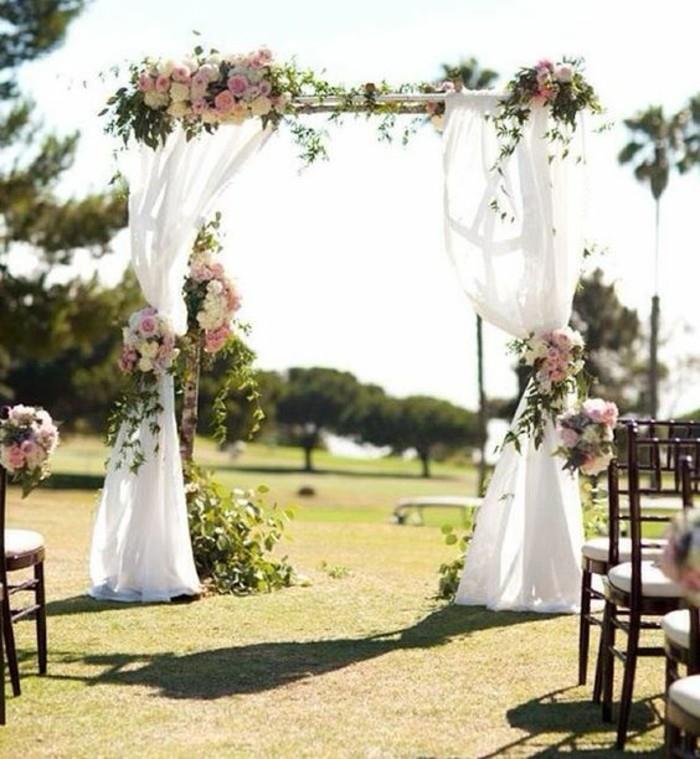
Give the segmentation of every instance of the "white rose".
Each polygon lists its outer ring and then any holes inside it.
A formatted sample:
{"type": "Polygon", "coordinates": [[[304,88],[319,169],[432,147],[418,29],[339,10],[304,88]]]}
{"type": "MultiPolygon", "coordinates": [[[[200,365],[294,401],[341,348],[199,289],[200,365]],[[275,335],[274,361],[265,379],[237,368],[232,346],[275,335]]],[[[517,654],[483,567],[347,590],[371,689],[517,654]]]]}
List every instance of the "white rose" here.
{"type": "Polygon", "coordinates": [[[223,290],[223,286],[221,282],[217,280],[211,280],[207,286],[208,294],[212,294],[216,295],[220,294],[223,290]]]}
{"type": "Polygon", "coordinates": [[[140,352],[142,356],[150,359],[154,358],[158,353],[159,348],[157,342],[144,341],[139,348],[139,352],[140,352]]]}
{"type": "Polygon", "coordinates": [[[219,80],[221,75],[220,72],[219,63],[213,63],[207,62],[200,67],[199,71],[204,74],[207,78],[209,82],[214,82],[219,80]]]}
{"type": "Polygon", "coordinates": [[[263,116],[268,114],[272,109],[272,104],[269,98],[265,96],[260,96],[250,103],[251,112],[256,116],[263,116]]]}
{"type": "Polygon", "coordinates": [[[218,67],[222,60],[222,56],[218,53],[211,53],[206,59],[206,63],[218,67]]]}
{"type": "Polygon", "coordinates": [[[138,366],[139,370],[144,373],[152,371],[153,367],[153,363],[149,358],[142,357],[139,361],[138,366]]]}
{"type": "Polygon", "coordinates": [[[167,110],[168,114],[176,118],[180,118],[186,116],[189,112],[188,106],[185,102],[180,101],[176,102],[172,102],[167,110]]]}
{"type": "Polygon", "coordinates": [[[172,59],[160,59],[156,65],[158,73],[166,76],[170,76],[175,68],[176,64],[172,59]]]}
{"type": "Polygon", "coordinates": [[[570,64],[563,63],[556,66],[554,72],[555,79],[560,82],[570,82],[572,78],[574,73],[573,68],[570,64]]]}
{"type": "Polygon", "coordinates": [[[173,101],[178,102],[185,101],[189,99],[190,90],[188,86],[182,83],[178,82],[174,82],[171,86],[170,91],[170,96],[173,101]]]}
{"type": "Polygon", "coordinates": [[[146,105],[152,108],[160,108],[167,105],[170,99],[168,94],[154,91],[151,91],[144,93],[144,101],[146,105]]]}

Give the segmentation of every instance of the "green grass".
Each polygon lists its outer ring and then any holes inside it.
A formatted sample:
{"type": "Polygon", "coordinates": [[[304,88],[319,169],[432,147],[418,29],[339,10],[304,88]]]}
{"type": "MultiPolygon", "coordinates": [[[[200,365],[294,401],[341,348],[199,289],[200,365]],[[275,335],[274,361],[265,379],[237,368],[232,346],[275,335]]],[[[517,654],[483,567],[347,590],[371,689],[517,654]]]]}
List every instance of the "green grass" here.
{"type": "MultiPolygon", "coordinates": [[[[367,474],[306,475],[265,472],[263,478],[283,500],[302,481],[318,489],[317,501],[305,507],[283,547],[298,570],[309,577],[312,584],[252,598],[210,597],[188,604],[134,606],[97,603],[83,596],[88,582],[86,562],[95,497],[93,490],[41,489],[23,502],[13,489],[10,499],[10,523],[39,529],[47,536],[50,652],[48,677],[37,677],[30,622],[18,626],[24,693],[8,702],[8,726],[0,732],[0,754],[33,757],[434,757],[547,756],[570,752],[593,756],[615,756],[612,731],[600,721],[599,710],[588,702],[589,689],[576,687],[576,621],[575,617],[499,613],[435,603],[436,566],[453,555],[434,526],[415,528],[389,524],[388,515],[402,485],[412,494],[421,481],[404,476],[376,476],[394,463],[380,462],[367,474]]],[[[664,671],[661,659],[642,660],[630,748],[643,756],[660,756],[661,732],[657,722],[664,671]]],[[[79,440],[63,446],[57,464],[63,474],[99,474],[102,455],[95,441],[79,440]]],[[[430,492],[471,492],[473,472],[446,468],[430,492]]],[[[231,485],[258,472],[223,470],[231,485]]],[[[258,468],[265,466],[264,449],[251,447],[248,454],[258,468]]],[[[221,467],[228,464],[224,457],[204,446],[205,458],[221,467]]],[[[329,469],[342,470],[346,462],[327,459],[329,469]]],[[[286,452],[277,453],[269,466],[278,466],[286,452]]]]}

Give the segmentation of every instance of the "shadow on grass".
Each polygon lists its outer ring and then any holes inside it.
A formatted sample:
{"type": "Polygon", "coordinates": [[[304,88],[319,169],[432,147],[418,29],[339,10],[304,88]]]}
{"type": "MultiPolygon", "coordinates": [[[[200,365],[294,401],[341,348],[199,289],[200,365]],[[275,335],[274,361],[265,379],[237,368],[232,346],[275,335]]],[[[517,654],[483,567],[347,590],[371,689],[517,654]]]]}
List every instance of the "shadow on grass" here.
{"type": "Polygon", "coordinates": [[[210,650],[181,655],[170,652],[159,654],[113,654],[78,656],[71,653],[52,653],[53,664],[61,665],[78,663],[100,669],[94,676],[53,675],[49,669],[49,677],[83,680],[91,684],[112,684],[154,687],[165,698],[210,700],[235,695],[252,694],[280,688],[295,682],[315,677],[401,650],[424,649],[447,644],[450,640],[490,628],[541,621],[544,616],[518,613],[493,613],[481,608],[449,606],[432,613],[411,627],[386,632],[360,639],[334,639],[326,640],[271,642],[210,650]]]}
{"type": "Polygon", "coordinates": [[[104,483],[104,475],[90,474],[66,473],[54,473],[39,486],[44,489],[67,490],[96,490],[102,488],[104,483]]]}
{"type": "MultiPolygon", "coordinates": [[[[570,700],[567,695],[579,688],[569,688],[550,693],[517,706],[507,712],[507,718],[510,726],[526,732],[526,736],[501,747],[479,759],[489,759],[509,753],[541,757],[573,754],[600,757],[618,757],[622,754],[614,748],[614,725],[602,723],[600,707],[588,700],[570,700]],[[549,746],[538,750],[544,743],[544,735],[549,746]]],[[[658,727],[663,720],[651,699],[633,704],[630,722],[629,739],[642,735],[658,727]]],[[[662,757],[662,748],[643,751],[634,751],[634,747],[627,744],[636,757],[662,757]]]]}
{"type": "MultiPolygon", "coordinates": [[[[48,617],[66,616],[78,614],[105,612],[120,610],[148,609],[157,606],[164,606],[161,602],[146,603],[142,602],[125,602],[98,600],[86,595],[79,595],[47,603],[46,608],[48,617]]],[[[196,596],[182,596],[172,600],[170,604],[188,604],[198,600],[196,596]]]]}
{"type": "Polygon", "coordinates": [[[283,475],[307,476],[311,478],[329,476],[341,476],[384,479],[404,479],[428,482],[447,482],[452,481],[461,482],[467,479],[469,473],[449,475],[433,475],[429,478],[424,478],[419,472],[385,471],[380,471],[369,469],[315,469],[309,473],[302,468],[291,466],[275,466],[253,465],[221,464],[207,463],[207,468],[219,471],[283,475]]]}

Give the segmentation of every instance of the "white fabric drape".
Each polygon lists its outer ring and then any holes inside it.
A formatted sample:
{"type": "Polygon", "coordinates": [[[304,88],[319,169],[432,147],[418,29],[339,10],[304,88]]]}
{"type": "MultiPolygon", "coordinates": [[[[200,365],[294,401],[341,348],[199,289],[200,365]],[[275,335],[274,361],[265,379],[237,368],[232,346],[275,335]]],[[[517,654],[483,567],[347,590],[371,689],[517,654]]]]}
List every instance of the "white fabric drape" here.
{"type": "MultiPolygon", "coordinates": [[[[447,100],[444,146],[446,235],[448,250],[468,297],[484,320],[518,338],[568,324],[583,251],[584,178],[582,128],[576,130],[568,159],[549,158],[559,150],[544,137],[549,125],[547,109],[535,106],[516,149],[502,167],[502,174],[492,170],[500,149],[493,122],[483,117],[497,109],[496,96],[462,92],[447,100]],[[497,212],[490,205],[495,198],[499,202],[497,212]]],[[[490,608],[547,612],[576,610],[579,601],[582,522],[577,479],[562,470],[561,461],[552,455],[557,443],[553,426],[549,424],[539,450],[527,440],[522,440],[519,454],[511,444],[503,451],[478,514],[476,530],[467,553],[466,562],[455,602],[462,604],[486,605],[490,608]]]]}
{"type": "MultiPolygon", "coordinates": [[[[90,560],[91,596],[98,598],[128,601],[164,601],[183,594],[196,594],[199,590],[189,534],[171,375],[160,379],[158,388],[162,410],[157,420],[161,430],[154,436],[145,422],[137,432],[147,461],[133,474],[126,463],[118,468],[122,430],[110,459],[94,527],[90,560]]],[[[147,303],[169,317],[177,334],[186,332],[187,316],[182,290],[191,248],[198,227],[233,177],[266,140],[270,133],[252,122],[222,128],[216,133],[188,141],[180,128],[169,136],[164,146],[155,151],[142,145],[132,153],[125,172],[129,183],[129,220],[132,264],[147,303]]]]}

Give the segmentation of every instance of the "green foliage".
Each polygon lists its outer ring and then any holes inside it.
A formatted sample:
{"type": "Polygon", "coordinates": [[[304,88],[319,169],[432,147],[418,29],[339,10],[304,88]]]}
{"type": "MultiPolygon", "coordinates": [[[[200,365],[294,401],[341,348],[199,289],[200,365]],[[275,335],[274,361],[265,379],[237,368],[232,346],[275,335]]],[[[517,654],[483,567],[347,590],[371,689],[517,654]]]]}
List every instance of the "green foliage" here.
{"type": "Polygon", "coordinates": [[[214,481],[207,472],[191,464],[186,473],[186,487],[190,532],[197,571],[206,585],[217,593],[238,595],[276,590],[293,584],[295,575],[285,556],[279,559],[272,555],[273,550],[283,537],[287,523],[294,516],[290,510],[280,510],[276,505],[267,509],[263,500],[268,488],[261,486],[254,490],[229,490],[214,481]]]}
{"type": "Polygon", "coordinates": [[[363,441],[382,446],[387,445],[400,452],[413,447],[417,452],[422,464],[423,476],[430,477],[430,461],[439,451],[452,452],[462,447],[477,446],[481,440],[477,415],[447,401],[426,396],[412,396],[400,399],[386,396],[380,388],[371,385],[363,394],[358,415],[357,432],[363,441]]]}
{"type": "MultiPolygon", "coordinates": [[[[648,382],[647,370],[640,358],[643,354],[643,338],[642,327],[637,311],[622,304],[617,295],[615,284],[606,282],[603,270],[598,268],[589,274],[583,276],[574,297],[571,324],[583,335],[586,347],[587,370],[594,379],[594,389],[596,394],[616,403],[623,412],[642,410],[645,404],[644,392],[648,382]]],[[[660,367],[662,377],[667,371],[666,367],[660,367]]]]}
{"type": "Polygon", "coordinates": [[[481,67],[476,58],[472,57],[459,60],[457,64],[442,64],[444,78],[451,81],[455,81],[462,85],[465,89],[472,90],[479,90],[491,88],[499,77],[498,73],[491,69],[481,67]]]}
{"type": "MultiPolygon", "coordinates": [[[[15,69],[24,62],[33,60],[53,50],[63,41],[69,23],[81,12],[84,6],[84,0],[3,0],[0,4],[0,18],[2,22],[0,34],[0,71],[4,72],[15,69]]],[[[12,77],[0,81],[0,98],[6,99],[16,94],[16,83],[12,77]]]]}
{"type": "Polygon", "coordinates": [[[320,565],[320,569],[332,579],[342,579],[350,575],[350,571],[346,566],[335,564],[330,564],[324,560],[320,565]]]}
{"type": "Polygon", "coordinates": [[[312,368],[292,368],[287,372],[285,386],[277,405],[277,421],[284,429],[289,440],[296,442],[306,452],[306,467],[309,472],[312,468],[311,452],[320,445],[322,433],[327,430],[341,434],[351,432],[351,414],[360,396],[360,384],[352,374],[329,368],[314,367],[312,368]]]}
{"type": "Polygon", "coordinates": [[[654,199],[658,201],[668,185],[672,163],[681,171],[685,170],[687,158],[684,154],[684,132],[687,121],[687,111],[682,111],[667,118],[661,106],[651,106],[623,122],[631,134],[631,141],[624,146],[617,157],[620,164],[631,164],[637,180],[644,183],[648,182],[654,199]]]}
{"type": "Polygon", "coordinates": [[[464,567],[465,555],[470,537],[466,532],[460,536],[452,525],[444,525],[441,530],[446,545],[456,545],[459,552],[457,557],[451,561],[441,564],[438,571],[439,577],[437,598],[452,602],[455,598],[464,567]]]}

